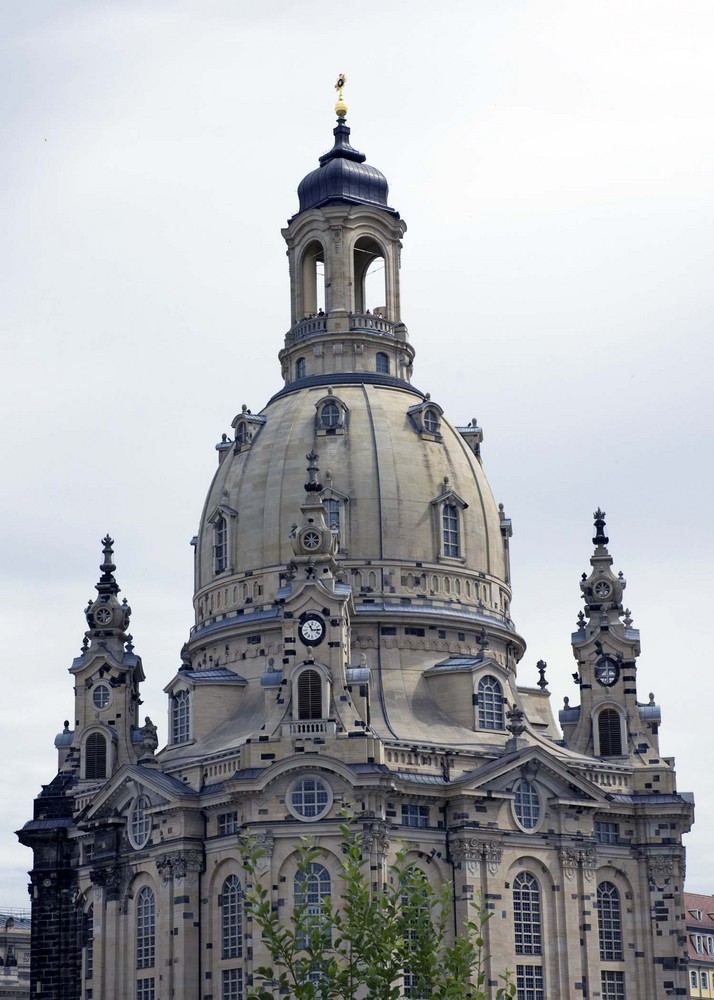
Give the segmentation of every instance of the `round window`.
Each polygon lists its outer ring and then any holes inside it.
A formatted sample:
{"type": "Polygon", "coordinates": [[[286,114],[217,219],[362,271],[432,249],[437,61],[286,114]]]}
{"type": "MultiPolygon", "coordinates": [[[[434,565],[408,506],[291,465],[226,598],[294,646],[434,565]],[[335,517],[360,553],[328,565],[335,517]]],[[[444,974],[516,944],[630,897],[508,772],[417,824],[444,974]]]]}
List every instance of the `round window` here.
{"type": "Polygon", "coordinates": [[[128,831],[131,844],[136,849],[141,849],[145,847],[149,839],[151,831],[151,819],[148,813],[150,803],[146,796],[140,795],[134,801],[130,810],[128,831]]]}
{"type": "Polygon", "coordinates": [[[301,820],[310,820],[323,818],[329,810],[333,801],[333,795],[331,787],[317,777],[304,777],[295,782],[289,790],[286,803],[292,815],[301,820]]]}
{"type": "Polygon", "coordinates": [[[105,709],[111,700],[111,693],[109,687],[105,684],[99,684],[94,687],[92,694],[93,703],[97,709],[105,709]]]}
{"type": "Polygon", "coordinates": [[[535,829],[541,818],[540,796],[535,785],[527,780],[521,780],[516,787],[513,807],[516,820],[523,830],[528,831],[535,829]]]}

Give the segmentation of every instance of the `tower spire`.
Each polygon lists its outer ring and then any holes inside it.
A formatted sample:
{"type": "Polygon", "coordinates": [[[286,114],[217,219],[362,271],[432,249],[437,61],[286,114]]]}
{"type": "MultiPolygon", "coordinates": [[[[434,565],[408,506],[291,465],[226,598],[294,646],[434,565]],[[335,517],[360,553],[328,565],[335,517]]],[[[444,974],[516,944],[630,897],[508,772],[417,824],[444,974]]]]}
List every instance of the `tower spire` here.
{"type": "Polygon", "coordinates": [[[114,574],[116,566],[113,560],[114,551],[113,549],[114,541],[107,532],[102,541],[103,560],[100,566],[101,576],[95,587],[99,596],[84,609],[89,629],[85,636],[93,641],[100,638],[105,641],[107,637],[118,636],[122,644],[126,638],[125,633],[130,621],[131,609],[125,598],[120,604],[117,596],[120,590],[114,574]]]}

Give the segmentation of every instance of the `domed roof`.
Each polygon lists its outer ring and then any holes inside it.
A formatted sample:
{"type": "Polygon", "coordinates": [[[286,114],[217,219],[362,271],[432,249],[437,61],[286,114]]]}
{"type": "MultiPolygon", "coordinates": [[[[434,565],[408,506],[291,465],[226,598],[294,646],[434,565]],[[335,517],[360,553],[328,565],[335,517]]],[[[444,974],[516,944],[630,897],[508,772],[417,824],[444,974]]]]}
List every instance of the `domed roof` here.
{"type": "Polygon", "coordinates": [[[398,215],[394,210],[388,207],[388,185],[385,176],[377,169],[367,164],[365,155],[352,147],[349,141],[350,129],[338,118],[338,124],[334,130],[335,143],[332,149],[319,158],[320,166],[307,175],[298,186],[300,213],[336,200],[376,206],[398,215]]]}
{"type": "Polygon", "coordinates": [[[292,559],[291,530],[301,514],[308,452],[318,451],[323,497],[337,499],[343,507],[339,561],[348,573],[364,565],[391,566],[381,575],[373,597],[406,594],[404,580],[410,572],[420,579],[418,586],[438,602],[448,600],[450,615],[476,613],[481,593],[475,579],[488,580],[500,598],[489,603],[489,612],[508,627],[509,584],[499,511],[481,466],[462,435],[443,419],[440,408],[414,389],[354,381],[333,388],[317,385],[299,387],[275,396],[258,417],[252,414],[251,442],[226,451],[209,492],[198,539],[196,596],[233,584],[236,578],[264,579],[260,602],[275,599],[279,574],[292,559]],[[459,510],[461,547],[457,558],[444,558],[441,543],[441,505],[447,501],[459,510]],[[232,564],[216,578],[213,551],[216,516],[224,516],[232,531],[232,564]],[[342,414],[336,433],[320,429],[321,408],[328,404],[342,414]],[[437,433],[426,433],[419,421],[424,407],[439,424],[437,433]],[[420,585],[433,572],[428,587],[420,585]],[[382,580],[393,574],[388,587],[382,580]]]}

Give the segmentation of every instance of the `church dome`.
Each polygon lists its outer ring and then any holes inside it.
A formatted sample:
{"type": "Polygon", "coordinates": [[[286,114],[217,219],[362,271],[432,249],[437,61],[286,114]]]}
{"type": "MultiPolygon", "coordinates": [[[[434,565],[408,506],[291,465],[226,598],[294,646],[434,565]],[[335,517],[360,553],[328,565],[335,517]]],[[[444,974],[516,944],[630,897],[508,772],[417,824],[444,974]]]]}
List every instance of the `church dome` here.
{"type": "Polygon", "coordinates": [[[388,207],[388,183],[381,171],[366,163],[366,156],[351,146],[349,139],[350,129],[341,120],[333,131],[335,142],[333,148],[319,158],[320,166],[304,177],[297,188],[301,212],[335,201],[340,201],[377,206],[390,212],[395,212],[388,207]]]}
{"type": "Polygon", "coordinates": [[[471,439],[477,428],[456,429],[445,420],[440,407],[411,386],[387,386],[353,377],[351,384],[290,387],[277,394],[257,416],[244,408],[235,421],[237,440],[219,445],[220,464],[208,495],[197,540],[194,645],[218,642],[237,629],[268,627],[293,554],[293,538],[305,492],[307,456],[316,451],[326,519],[336,537],[338,574],[354,591],[356,610],[353,633],[378,614],[381,625],[433,629],[449,625],[457,631],[469,630],[470,651],[476,653],[476,635],[483,631],[523,648],[511,621],[507,538],[509,525],[495,502],[471,439]]]}

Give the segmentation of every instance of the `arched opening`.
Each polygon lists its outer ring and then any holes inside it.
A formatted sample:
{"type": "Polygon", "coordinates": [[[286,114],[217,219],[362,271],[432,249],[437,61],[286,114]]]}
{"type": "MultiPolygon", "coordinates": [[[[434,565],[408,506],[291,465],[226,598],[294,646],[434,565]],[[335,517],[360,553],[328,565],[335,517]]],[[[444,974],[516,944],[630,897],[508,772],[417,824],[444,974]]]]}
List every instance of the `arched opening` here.
{"type": "Polygon", "coordinates": [[[303,315],[299,319],[315,315],[320,311],[325,311],[325,257],[324,250],[321,244],[315,240],[308,245],[304,252],[302,260],[302,303],[303,315]]]}
{"type": "Polygon", "coordinates": [[[323,719],[322,696],[322,680],[320,675],[315,669],[306,669],[299,675],[297,686],[298,710],[298,720],[323,719]]]}
{"type": "Polygon", "coordinates": [[[88,779],[95,779],[106,778],[107,758],[107,743],[105,737],[99,733],[90,733],[86,740],[85,747],[85,761],[84,776],[88,779]]]}
{"type": "Polygon", "coordinates": [[[599,756],[619,756],[623,754],[622,744],[621,721],[619,712],[612,708],[606,708],[599,713],[598,720],[599,756]]]}
{"type": "Polygon", "coordinates": [[[489,674],[480,679],[477,692],[478,712],[478,720],[479,728],[483,729],[502,730],[504,726],[504,714],[502,688],[498,680],[489,674]]]}
{"type": "Polygon", "coordinates": [[[384,315],[386,311],[387,296],[385,258],[384,252],[380,245],[371,237],[363,236],[356,241],[354,249],[354,275],[355,313],[364,314],[368,310],[373,313],[377,312],[384,315]]]}
{"type": "Polygon", "coordinates": [[[376,352],[376,372],[384,374],[389,374],[390,368],[389,356],[384,352],[376,352]]]}

